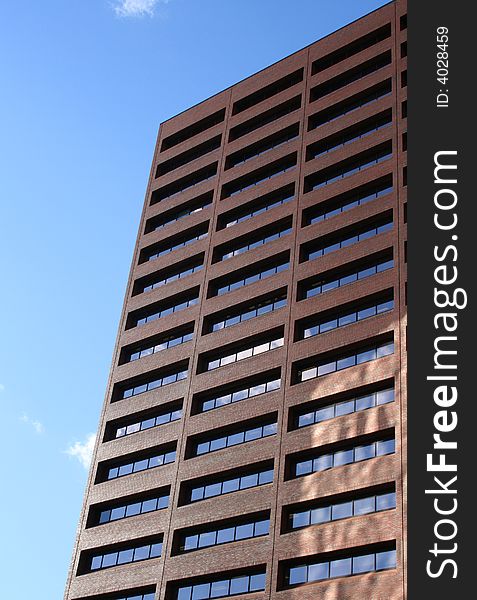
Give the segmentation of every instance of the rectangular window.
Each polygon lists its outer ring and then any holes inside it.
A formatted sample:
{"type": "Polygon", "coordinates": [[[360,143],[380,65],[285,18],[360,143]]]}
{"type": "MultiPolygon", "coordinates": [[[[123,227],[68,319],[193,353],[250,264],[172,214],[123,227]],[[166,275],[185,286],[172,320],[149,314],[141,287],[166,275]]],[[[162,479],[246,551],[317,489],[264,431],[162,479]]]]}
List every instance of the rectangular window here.
{"type": "Polygon", "coordinates": [[[365,549],[352,550],[348,549],[340,553],[335,553],[328,558],[317,556],[315,561],[288,566],[284,570],[284,584],[285,588],[293,587],[305,584],[334,578],[392,569],[396,567],[396,557],[395,542],[391,545],[374,545],[365,549]],[[373,550],[378,546],[379,550],[373,550]]]}
{"type": "Polygon", "coordinates": [[[218,220],[218,230],[230,227],[237,224],[259,215],[280,205],[285,204],[294,200],[294,183],[278,189],[272,192],[241,205],[237,208],[219,215],[218,220]]]}
{"type": "Polygon", "coordinates": [[[181,363],[181,365],[171,365],[148,373],[140,377],[134,378],[115,384],[112,397],[112,402],[117,401],[135,396],[182,380],[186,378],[188,374],[187,367],[187,363],[181,363]]]}
{"type": "Polygon", "coordinates": [[[161,153],[170,148],[207,130],[224,121],[225,115],[225,108],[223,108],[206,117],[196,121],[192,124],[182,129],[177,132],[166,137],[162,140],[161,147],[161,153]]]}
{"type": "Polygon", "coordinates": [[[362,51],[375,45],[391,37],[391,25],[387,24],[379,28],[364,35],[316,60],[312,64],[312,75],[314,75],[357,54],[362,51]]]}
{"type": "Polygon", "coordinates": [[[222,387],[217,388],[206,394],[194,398],[194,402],[197,408],[196,413],[205,412],[212,410],[237,402],[278,390],[281,386],[280,371],[276,371],[252,380],[239,381],[230,386],[222,387]]]}
{"type": "Polygon", "coordinates": [[[108,503],[104,503],[98,506],[92,506],[88,518],[88,527],[96,526],[115,521],[168,508],[170,493],[170,488],[163,488],[160,490],[140,494],[108,503]]]}
{"type": "Polygon", "coordinates": [[[296,96],[277,105],[258,115],[240,123],[231,128],[228,141],[230,142],[244,136],[249,133],[277,120],[288,114],[297,110],[301,107],[301,95],[296,96]]]}
{"type": "Polygon", "coordinates": [[[289,252],[285,252],[256,263],[227,275],[211,281],[209,285],[209,297],[222,295],[285,271],[289,268],[289,252]]]}
{"type": "Polygon", "coordinates": [[[128,316],[126,329],[130,329],[139,326],[141,326],[198,304],[199,292],[199,286],[184,293],[175,296],[166,300],[149,305],[144,308],[131,312],[128,316]]]}
{"type": "Polygon", "coordinates": [[[340,249],[347,248],[355,244],[392,230],[393,226],[392,210],[381,214],[347,227],[333,231],[332,233],[318,238],[302,245],[300,249],[300,262],[304,262],[325,256],[340,249]]]}
{"type": "Polygon", "coordinates": [[[155,260],[174,251],[188,246],[207,237],[209,223],[205,222],[193,228],[184,231],[177,235],[164,240],[159,243],[148,246],[140,251],[139,264],[146,262],[155,260]]]}
{"type": "Polygon", "coordinates": [[[299,123],[296,123],[261,140],[229,155],[226,159],[225,170],[241,165],[252,159],[263,155],[299,137],[299,123]]]}
{"type": "Polygon", "coordinates": [[[352,517],[360,516],[396,508],[396,494],[393,487],[387,486],[373,490],[369,488],[365,490],[355,491],[351,494],[340,495],[315,502],[309,507],[304,509],[298,507],[286,510],[286,531],[290,531],[352,517]]]}
{"type": "Polygon", "coordinates": [[[392,387],[379,385],[377,388],[373,386],[365,393],[348,393],[337,401],[330,401],[322,398],[297,409],[292,414],[291,421],[292,425],[291,429],[298,429],[339,417],[345,415],[350,414],[394,402],[395,397],[394,388],[394,384],[392,387]]]}
{"type": "Polygon", "coordinates": [[[304,227],[321,222],[350,210],[393,192],[392,175],[388,175],[333,197],[326,201],[322,202],[303,211],[302,227],[304,227]]]}
{"type": "Polygon", "coordinates": [[[309,117],[308,126],[309,131],[340,118],[345,115],[377,101],[391,94],[392,88],[392,82],[390,78],[386,80],[370,87],[342,101],[335,103],[331,106],[324,109],[314,114],[309,117]]]}
{"type": "Polygon", "coordinates": [[[242,254],[246,252],[260,247],[285,236],[292,232],[292,216],[277,222],[270,226],[250,232],[243,236],[221,245],[214,249],[214,253],[213,262],[223,261],[242,254]]]}
{"type": "Polygon", "coordinates": [[[209,432],[207,436],[202,435],[196,436],[189,440],[189,456],[190,458],[206,454],[246,443],[274,435],[277,433],[277,415],[276,414],[258,420],[254,418],[253,422],[243,423],[235,426],[213,432],[209,432]]]}
{"type": "Polygon", "coordinates": [[[112,567],[160,557],[162,553],[162,535],[146,543],[143,541],[129,542],[129,545],[119,544],[95,550],[90,550],[83,552],[80,558],[80,565],[79,574],[101,570],[112,567]]]}
{"type": "Polygon", "coordinates": [[[344,72],[313,87],[310,91],[310,102],[316,101],[346,86],[391,64],[391,50],[388,50],[358,65],[351,68],[344,72]]]}
{"type": "Polygon", "coordinates": [[[287,302],[286,293],[286,288],[282,288],[275,294],[251,300],[238,306],[229,308],[226,312],[217,313],[209,316],[204,320],[204,334],[221,330],[280,309],[286,306],[287,302]]]}
{"type": "Polygon", "coordinates": [[[243,490],[262,486],[273,482],[273,477],[274,473],[273,466],[265,467],[252,468],[237,474],[229,474],[214,478],[210,478],[202,482],[193,482],[186,485],[186,492],[183,504],[188,504],[204,500],[210,498],[243,490]]]}
{"type": "Polygon", "coordinates": [[[279,328],[281,329],[256,336],[230,346],[222,347],[220,351],[216,351],[199,356],[199,363],[198,372],[210,371],[249,358],[271,351],[284,345],[283,328],[279,328]]]}
{"type": "Polygon", "coordinates": [[[381,314],[390,311],[394,309],[393,291],[391,289],[374,296],[362,299],[354,303],[349,304],[339,310],[327,311],[316,316],[298,321],[296,327],[296,340],[301,340],[328,332],[381,314]]]}
{"type": "Polygon", "coordinates": [[[336,444],[326,451],[302,454],[290,460],[290,478],[297,478],[349,464],[357,463],[366,460],[395,453],[395,445],[394,432],[390,438],[390,435],[379,432],[360,440],[349,440],[346,446],[336,444]]]}
{"type": "Polygon", "coordinates": [[[150,206],[152,206],[160,202],[174,197],[215,177],[217,173],[218,163],[216,162],[209,165],[178,179],[175,181],[153,191],[151,195],[150,206]]]}
{"type": "Polygon", "coordinates": [[[303,81],[304,69],[301,68],[283,77],[272,83],[267,85],[252,93],[234,102],[232,113],[234,115],[244,111],[251,107],[260,103],[303,81]]]}
{"type": "Polygon", "coordinates": [[[313,297],[375,275],[395,267],[391,252],[387,251],[374,257],[369,257],[364,261],[356,261],[338,269],[334,269],[330,271],[299,282],[298,289],[299,292],[298,299],[301,300],[313,297]]]}
{"type": "Polygon", "coordinates": [[[176,222],[186,217],[199,212],[209,207],[213,201],[213,190],[207,193],[186,202],[177,207],[170,210],[162,212],[154,217],[149,218],[146,222],[144,233],[147,234],[161,229],[172,223],[176,222]]]}
{"type": "Polygon", "coordinates": [[[196,146],[181,153],[165,161],[158,164],[156,168],[156,178],[163,176],[170,172],[194,161],[201,157],[206,155],[220,148],[222,135],[220,134],[212,138],[201,143],[196,146]]]}
{"type": "Polygon", "coordinates": [[[232,576],[225,573],[215,576],[215,578],[201,579],[195,579],[186,583],[177,582],[174,586],[169,598],[176,600],[206,600],[216,598],[221,598],[258,592],[265,590],[266,582],[266,573],[264,567],[263,570],[254,570],[250,572],[243,572],[239,575],[232,576]]]}
{"type": "Polygon", "coordinates": [[[205,526],[180,532],[176,536],[174,543],[176,549],[175,553],[178,554],[199,550],[205,548],[248,539],[265,536],[269,534],[270,521],[269,512],[259,515],[254,518],[249,517],[245,517],[215,524],[211,523],[205,526]]]}
{"type": "Polygon", "coordinates": [[[120,438],[176,421],[181,419],[182,415],[182,403],[173,402],[175,403],[153,408],[155,409],[140,412],[126,417],[107,422],[104,442],[120,438]]]}
{"type": "Polygon", "coordinates": [[[389,141],[345,159],[338,163],[305,177],[305,192],[310,192],[340,180],[344,179],[384,161],[389,159],[392,155],[392,143],[389,141]]]}
{"type": "Polygon", "coordinates": [[[175,462],[176,456],[176,452],[175,448],[169,445],[168,447],[160,446],[156,448],[151,448],[146,451],[138,452],[116,459],[109,460],[99,463],[96,483],[103,481],[107,481],[158,467],[175,462]]]}
{"type": "Polygon", "coordinates": [[[200,254],[177,263],[175,265],[164,268],[150,275],[136,280],[133,289],[133,296],[148,292],[183,278],[187,276],[202,270],[204,258],[204,253],[200,254]]]}
{"type": "Polygon", "coordinates": [[[295,152],[251,172],[227,183],[222,186],[221,199],[229,198],[250,189],[274,178],[295,168],[297,163],[297,153],[295,152]]]}
{"type": "Polygon", "coordinates": [[[295,363],[294,367],[295,379],[295,383],[303,382],[332,373],[338,372],[345,369],[394,354],[394,343],[390,341],[388,342],[378,343],[367,345],[353,351],[342,349],[338,355],[328,355],[324,358],[319,357],[312,359],[313,365],[308,367],[301,367],[299,363],[295,363]]]}
{"type": "Polygon", "coordinates": [[[122,364],[135,361],[156,353],[163,351],[190,341],[193,339],[193,330],[194,324],[191,323],[184,326],[168,332],[142,340],[140,345],[134,344],[125,347],[121,350],[121,354],[119,364],[122,364]]]}
{"type": "Polygon", "coordinates": [[[306,153],[306,160],[310,161],[348,145],[375,133],[390,126],[392,122],[392,111],[389,109],[353,125],[307,146],[306,153]]]}

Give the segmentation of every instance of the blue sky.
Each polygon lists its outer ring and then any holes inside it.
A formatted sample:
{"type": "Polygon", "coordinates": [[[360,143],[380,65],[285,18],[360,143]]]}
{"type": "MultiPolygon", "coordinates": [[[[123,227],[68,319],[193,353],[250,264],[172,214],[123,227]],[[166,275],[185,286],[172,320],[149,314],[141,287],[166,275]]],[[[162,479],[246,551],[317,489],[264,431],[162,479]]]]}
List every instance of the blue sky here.
{"type": "Polygon", "coordinates": [[[5,0],[0,3],[0,226],[0,256],[3,285],[0,314],[0,384],[2,479],[9,491],[0,495],[0,563],[2,567],[1,597],[11,600],[54,600],[62,597],[87,476],[88,442],[97,426],[158,125],[171,116],[385,3],[374,0],[142,0],[5,0]]]}

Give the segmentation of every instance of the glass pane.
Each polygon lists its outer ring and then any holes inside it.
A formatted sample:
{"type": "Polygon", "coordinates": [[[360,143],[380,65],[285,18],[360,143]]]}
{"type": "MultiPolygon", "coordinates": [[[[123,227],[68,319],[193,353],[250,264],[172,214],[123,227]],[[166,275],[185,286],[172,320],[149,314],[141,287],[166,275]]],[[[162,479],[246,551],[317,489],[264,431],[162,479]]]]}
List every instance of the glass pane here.
{"type": "MultiPolygon", "coordinates": [[[[149,462],[148,459],[143,459],[145,460],[137,461],[134,465],[134,472],[138,472],[147,469],[148,467],[149,462]]],[[[151,462],[157,457],[152,457],[154,458],[149,459],[151,462]]]]}
{"type": "Polygon", "coordinates": [[[273,469],[266,471],[260,473],[259,476],[259,485],[261,485],[273,482],[273,469]]]}
{"type": "Polygon", "coordinates": [[[375,569],[375,554],[368,554],[370,555],[359,556],[353,558],[353,573],[356,574],[374,571],[375,569]]]}
{"type": "Polygon", "coordinates": [[[205,490],[204,494],[205,498],[216,496],[220,494],[221,492],[221,484],[219,483],[216,483],[205,486],[205,490]]]}
{"type": "Polygon", "coordinates": [[[308,581],[316,581],[323,580],[329,578],[329,564],[330,563],[326,562],[310,565],[309,564],[308,571],[308,581]]]}
{"type": "Polygon", "coordinates": [[[179,588],[177,598],[177,600],[191,600],[192,587],[190,586],[186,586],[188,587],[183,587],[179,588]]]}
{"type": "Polygon", "coordinates": [[[102,567],[103,568],[113,566],[117,564],[118,555],[117,551],[112,553],[106,554],[103,556],[102,567]]]}
{"type": "Polygon", "coordinates": [[[240,432],[228,436],[227,445],[231,446],[243,443],[244,441],[245,436],[244,432],[240,432]]]}
{"type": "Polygon", "coordinates": [[[354,454],[352,449],[348,450],[338,451],[334,453],[333,461],[333,465],[335,467],[352,463],[354,454]]]}
{"type": "Polygon", "coordinates": [[[230,528],[225,528],[218,531],[217,534],[217,544],[227,543],[230,542],[234,541],[235,532],[235,528],[233,527],[228,527],[230,528]]]}
{"type": "Polygon", "coordinates": [[[378,457],[379,456],[395,453],[395,441],[396,440],[392,439],[391,440],[381,441],[377,442],[377,449],[376,453],[378,457]]]}
{"type": "Polygon", "coordinates": [[[229,595],[229,587],[230,583],[229,580],[222,580],[224,581],[219,581],[211,583],[211,587],[210,598],[218,598],[223,597],[229,595]]]}
{"type": "Polygon", "coordinates": [[[347,401],[336,404],[335,409],[335,414],[336,416],[340,416],[353,413],[355,409],[355,401],[353,400],[349,400],[351,401],[347,401]]]}
{"type": "Polygon", "coordinates": [[[311,524],[319,524],[331,521],[331,509],[330,505],[325,507],[322,507],[311,510],[311,524]]]}
{"type": "Polygon", "coordinates": [[[150,550],[150,546],[146,545],[138,548],[135,548],[134,553],[134,561],[138,561],[146,559],[149,557],[150,550]]]}
{"type": "Polygon", "coordinates": [[[338,577],[350,575],[352,571],[352,558],[347,558],[345,559],[340,559],[331,561],[330,566],[330,577],[338,577]]]}
{"type": "Polygon", "coordinates": [[[236,492],[239,488],[240,484],[240,480],[238,477],[235,479],[229,479],[229,481],[224,481],[222,488],[222,492],[223,494],[227,494],[231,492],[236,492]]]}
{"type": "Polygon", "coordinates": [[[111,511],[107,510],[108,511],[103,511],[100,513],[99,522],[101,524],[109,521],[111,517],[111,511]]]}
{"type": "Polygon", "coordinates": [[[315,413],[315,422],[317,423],[334,418],[335,414],[335,411],[334,406],[330,406],[317,410],[315,413]]]}
{"type": "Polygon", "coordinates": [[[263,535],[267,535],[269,532],[269,527],[270,523],[269,518],[265,520],[259,521],[255,523],[254,530],[254,535],[255,537],[263,535]]]}
{"type": "Polygon", "coordinates": [[[322,376],[333,372],[336,370],[336,361],[334,361],[321,365],[318,366],[318,376],[322,376]]]}
{"type": "Polygon", "coordinates": [[[126,507],[122,506],[124,507],[118,507],[111,510],[111,520],[115,520],[123,518],[125,515],[126,507]]]}
{"type": "Polygon", "coordinates": [[[307,582],[307,566],[300,566],[298,567],[294,567],[290,568],[289,577],[289,585],[293,585],[307,582]]]}
{"type": "Polygon", "coordinates": [[[184,550],[188,551],[196,549],[198,545],[198,535],[189,535],[191,536],[186,536],[184,540],[184,550]]]}
{"type": "Polygon", "coordinates": [[[333,457],[330,453],[316,458],[313,461],[313,471],[317,472],[326,470],[332,468],[333,464],[333,457]]]}
{"type": "Polygon", "coordinates": [[[337,363],[337,369],[338,371],[344,369],[354,366],[356,363],[356,358],[353,354],[353,356],[343,358],[338,360],[337,363]]]}
{"type": "Polygon", "coordinates": [[[232,578],[230,582],[230,595],[244,593],[248,592],[249,586],[249,577],[245,576],[246,577],[242,577],[232,578]]]}
{"type": "MultiPolygon", "coordinates": [[[[144,513],[150,512],[156,510],[158,503],[157,499],[151,499],[149,500],[143,501],[141,509],[141,512],[144,513]]],[[[159,508],[163,508],[160,505],[159,508]]]]}
{"type": "Polygon", "coordinates": [[[350,314],[349,314],[339,318],[338,323],[340,327],[348,325],[353,323],[356,322],[356,313],[352,313],[350,314]]]}
{"type": "Polygon", "coordinates": [[[263,428],[259,427],[254,429],[248,430],[245,434],[245,441],[250,441],[255,440],[260,438],[262,434],[262,429],[263,428]]]}
{"type": "Polygon", "coordinates": [[[379,511],[384,510],[391,509],[396,507],[396,496],[395,492],[391,492],[393,493],[384,494],[377,496],[376,501],[376,510],[379,511]]]}
{"type": "Polygon", "coordinates": [[[252,522],[251,524],[247,524],[241,525],[236,527],[236,532],[235,539],[238,540],[245,539],[253,537],[254,526],[252,522]]]}
{"type": "Polygon", "coordinates": [[[356,359],[357,364],[360,364],[374,360],[376,357],[376,352],[375,348],[370,350],[358,353],[356,359]]]}
{"type": "Polygon", "coordinates": [[[240,489],[245,489],[247,488],[256,486],[258,483],[258,474],[252,474],[254,475],[250,475],[242,477],[240,481],[240,489]]]}
{"type": "Polygon", "coordinates": [[[357,411],[364,410],[375,406],[375,395],[373,394],[368,394],[370,395],[363,396],[356,399],[356,409],[357,411]]]}
{"type": "Polygon", "coordinates": [[[215,545],[216,541],[216,531],[212,531],[214,532],[205,532],[200,534],[199,539],[199,548],[215,545]]]}
{"type": "Polygon", "coordinates": [[[332,519],[337,520],[353,516],[353,501],[336,504],[332,506],[332,519]]]}
{"type": "Polygon", "coordinates": [[[133,516],[139,514],[141,511],[141,503],[139,502],[140,503],[135,503],[128,506],[126,510],[126,516],[133,516]]]}
{"type": "Polygon", "coordinates": [[[314,413],[312,412],[304,415],[300,415],[298,418],[298,427],[304,427],[306,426],[314,423],[314,413]]]}
{"type": "Polygon", "coordinates": [[[102,556],[96,556],[92,558],[91,565],[91,570],[96,570],[101,568],[102,558],[102,556]]]}
{"type": "Polygon", "coordinates": [[[356,462],[369,459],[375,457],[375,443],[370,444],[356,447],[355,450],[355,460],[356,462]]]}
{"type": "Polygon", "coordinates": [[[151,545],[150,557],[152,558],[156,557],[160,557],[162,553],[162,542],[160,542],[151,545]]]}
{"type": "Polygon", "coordinates": [[[124,465],[120,467],[119,466],[118,476],[121,476],[126,475],[132,473],[133,467],[132,463],[127,465],[124,465]]]}
{"type": "Polygon", "coordinates": [[[265,590],[266,580],[266,574],[264,573],[259,573],[261,574],[252,575],[250,578],[250,592],[256,591],[260,591],[265,590]]]}
{"type": "Polygon", "coordinates": [[[295,474],[297,477],[299,476],[308,474],[312,472],[313,468],[313,463],[312,459],[307,461],[302,461],[297,463],[295,469],[295,474]]]}
{"type": "Polygon", "coordinates": [[[156,419],[152,418],[144,421],[141,424],[141,430],[145,430],[154,427],[156,424],[156,419]]]}
{"type": "Polygon", "coordinates": [[[192,594],[192,600],[205,600],[209,598],[210,596],[210,590],[211,584],[209,583],[205,584],[194,585],[193,587],[192,594]]]}
{"type": "Polygon", "coordinates": [[[210,451],[214,451],[222,449],[226,447],[227,445],[227,439],[228,438],[224,437],[223,438],[219,438],[211,441],[210,444],[210,451]]]}
{"type": "Polygon", "coordinates": [[[354,511],[355,515],[361,515],[371,513],[375,511],[375,496],[359,499],[354,501],[354,511]]]}
{"type": "Polygon", "coordinates": [[[384,390],[377,392],[376,397],[377,395],[377,399],[376,401],[377,405],[380,405],[392,402],[394,401],[394,389],[387,389],[389,390],[384,390]]]}
{"type": "Polygon", "coordinates": [[[396,567],[396,550],[385,552],[381,552],[376,554],[376,570],[380,570],[394,568],[396,567]]]}
{"type": "Polygon", "coordinates": [[[201,487],[197,488],[193,488],[191,492],[191,501],[195,501],[200,500],[204,498],[204,487],[201,487]]]}

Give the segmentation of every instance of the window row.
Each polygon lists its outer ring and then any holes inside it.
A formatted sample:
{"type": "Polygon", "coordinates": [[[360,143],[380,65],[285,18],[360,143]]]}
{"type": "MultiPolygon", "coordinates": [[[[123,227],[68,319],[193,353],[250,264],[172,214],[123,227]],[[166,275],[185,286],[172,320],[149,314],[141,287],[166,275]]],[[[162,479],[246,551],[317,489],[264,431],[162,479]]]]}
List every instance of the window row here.
{"type": "Polygon", "coordinates": [[[308,284],[303,288],[304,298],[310,298],[321,294],[372,276],[385,271],[394,267],[394,261],[392,259],[377,262],[363,268],[355,269],[345,272],[340,277],[330,276],[308,284]]]}
{"type": "Polygon", "coordinates": [[[306,226],[321,222],[359,206],[363,205],[382,196],[392,193],[393,189],[392,182],[389,186],[389,179],[385,177],[385,180],[374,184],[361,187],[350,193],[348,192],[344,194],[342,203],[334,201],[332,207],[323,209],[321,203],[317,208],[306,211],[304,221],[306,226]]]}
{"type": "Polygon", "coordinates": [[[223,188],[223,197],[225,198],[232,197],[236,195],[252,188],[296,168],[296,158],[292,165],[291,164],[272,166],[266,169],[263,173],[251,173],[243,182],[241,181],[235,185],[230,184],[223,188]]]}
{"type": "Polygon", "coordinates": [[[294,464],[293,473],[293,477],[299,477],[341,466],[395,453],[395,439],[391,438],[358,445],[318,455],[314,458],[303,460],[297,460],[294,464]]]}
{"type": "Polygon", "coordinates": [[[378,101],[383,98],[390,95],[392,90],[392,84],[391,79],[387,79],[348,98],[310,116],[308,128],[309,131],[336,120],[350,113],[363,107],[378,101]]]}
{"type": "Polygon", "coordinates": [[[89,570],[94,571],[116,566],[150,559],[160,557],[162,552],[162,541],[154,543],[131,547],[120,550],[92,556],[89,570]]]}
{"type": "Polygon", "coordinates": [[[391,125],[392,121],[391,115],[391,111],[385,111],[384,116],[375,116],[340,132],[313,144],[308,147],[307,152],[307,160],[312,160],[369,136],[391,125]]]}
{"type": "Polygon", "coordinates": [[[175,462],[176,456],[176,450],[159,453],[140,459],[109,468],[107,472],[107,480],[110,480],[142,471],[147,470],[175,462]]]}
{"type": "Polygon", "coordinates": [[[151,206],[157,203],[176,196],[187,190],[202,184],[216,176],[218,163],[216,162],[211,164],[172,182],[169,184],[152,192],[151,199],[151,206]]]}
{"type": "Polygon", "coordinates": [[[121,394],[120,399],[124,399],[144,393],[187,378],[188,372],[187,370],[180,370],[144,383],[136,386],[124,389],[121,394]]]}
{"type": "Polygon", "coordinates": [[[393,402],[394,400],[394,387],[385,389],[326,405],[315,410],[304,412],[298,415],[296,422],[296,427],[301,428],[335,418],[341,416],[358,412],[393,402]]]}
{"type": "Polygon", "coordinates": [[[289,514],[289,526],[290,530],[295,530],[310,526],[362,515],[393,509],[396,507],[396,492],[385,492],[387,493],[376,494],[324,505],[302,511],[294,511],[289,514]]]}
{"type": "Polygon", "coordinates": [[[147,347],[135,350],[129,353],[125,362],[132,362],[150,355],[182,344],[192,340],[193,336],[193,332],[187,332],[180,335],[173,334],[161,339],[160,343],[153,345],[147,345],[147,347]]]}
{"type": "Polygon", "coordinates": [[[246,387],[241,387],[231,392],[208,398],[202,401],[200,407],[200,412],[206,412],[233,403],[257,396],[280,389],[281,383],[281,379],[274,378],[246,387]]]}
{"type": "Polygon", "coordinates": [[[298,138],[299,132],[299,125],[298,123],[263,139],[258,142],[227,156],[225,169],[232,168],[245,163],[252,159],[267,153],[293,140],[298,138]]]}
{"type": "Polygon", "coordinates": [[[211,322],[210,331],[217,331],[254,318],[274,311],[286,306],[287,302],[285,293],[284,295],[277,296],[247,305],[246,309],[241,312],[230,312],[219,320],[211,322]]]}
{"type": "Polygon", "coordinates": [[[153,251],[145,256],[145,260],[152,261],[160,257],[168,254],[176,250],[187,246],[195,242],[203,239],[207,237],[208,233],[206,232],[200,232],[180,241],[178,241],[160,250],[153,251]]]}
{"type": "Polygon", "coordinates": [[[178,221],[187,216],[200,212],[211,205],[212,203],[213,194],[209,194],[185,203],[176,209],[158,215],[149,219],[146,225],[145,233],[148,233],[159,230],[174,222],[178,221]]]}
{"type": "Polygon", "coordinates": [[[222,220],[223,224],[223,227],[227,228],[259,215],[278,206],[285,204],[294,200],[294,190],[288,191],[288,187],[283,189],[275,191],[271,194],[266,195],[265,198],[257,198],[251,203],[245,205],[245,212],[240,211],[239,213],[235,212],[228,217],[224,216],[222,220]]]}
{"type": "Polygon", "coordinates": [[[145,324],[159,319],[192,306],[198,304],[199,298],[197,297],[193,297],[174,305],[165,307],[150,313],[137,319],[134,326],[140,326],[145,324]]]}
{"type": "Polygon", "coordinates": [[[267,269],[252,274],[239,280],[236,280],[231,283],[218,287],[216,294],[221,295],[242,287],[264,279],[286,270],[289,268],[289,262],[287,261],[267,269]]]}
{"type": "Polygon", "coordinates": [[[329,331],[346,326],[377,315],[393,310],[394,306],[394,300],[386,300],[388,301],[361,304],[361,308],[354,310],[349,310],[337,315],[333,318],[323,321],[311,326],[303,328],[299,338],[304,339],[328,332],[329,331]]]}
{"type": "Polygon", "coordinates": [[[270,518],[265,519],[261,519],[230,526],[209,530],[202,531],[201,533],[182,534],[179,546],[179,552],[187,552],[199,549],[252,538],[264,536],[269,534],[270,518]]]}
{"type": "Polygon", "coordinates": [[[372,227],[368,226],[365,230],[353,235],[348,234],[344,239],[341,239],[327,245],[305,252],[304,260],[312,260],[326,255],[333,252],[350,246],[361,241],[372,238],[380,234],[392,230],[393,226],[392,217],[391,220],[387,220],[383,223],[372,227]]]}
{"type": "Polygon", "coordinates": [[[193,147],[173,156],[173,157],[161,162],[157,165],[155,177],[163,176],[185,165],[189,164],[210,153],[221,147],[222,134],[219,134],[193,147]]]}
{"type": "Polygon", "coordinates": [[[177,409],[171,411],[163,412],[158,415],[129,424],[126,426],[121,426],[116,429],[115,438],[118,438],[133,434],[137,432],[142,431],[181,419],[182,415],[182,409],[177,409]]]}
{"type": "Polygon", "coordinates": [[[261,572],[248,575],[244,575],[228,578],[218,578],[206,583],[200,583],[178,587],[176,595],[174,596],[176,600],[206,600],[216,598],[221,598],[250,593],[264,591],[266,583],[266,576],[265,572],[261,572]]]}
{"type": "Polygon", "coordinates": [[[329,579],[391,569],[396,567],[396,550],[386,551],[364,554],[327,561],[291,567],[287,571],[285,579],[287,586],[294,586],[329,579]]]}
{"type": "Polygon", "coordinates": [[[109,509],[105,509],[100,511],[98,520],[98,524],[102,524],[126,518],[159,510],[166,509],[169,503],[169,494],[164,494],[141,501],[138,501],[125,504],[109,509]]]}
{"type": "Polygon", "coordinates": [[[314,102],[336,91],[385,67],[391,64],[392,57],[390,49],[349,69],[313,87],[310,91],[310,102],[314,102]]]}
{"type": "Polygon", "coordinates": [[[283,346],[284,344],[284,337],[277,337],[277,338],[263,343],[241,349],[241,350],[216,358],[206,361],[205,370],[209,371],[230,364],[261,354],[283,346]]]}
{"type": "Polygon", "coordinates": [[[276,231],[258,239],[245,244],[220,254],[219,259],[222,261],[239,255],[250,250],[254,249],[276,240],[292,232],[292,227],[284,227],[276,231]]]}
{"type": "Polygon", "coordinates": [[[194,455],[198,456],[241,444],[271,436],[277,434],[277,422],[252,427],[241,431],[234,432],[229,434],[199,442],[195,444],[194,455]]]}
{"type": "Polygon", "coordinates": [[[207,484],[195,486],[194,484],[190,489],[189,502],[191,503],[226,494],[235,492],[241,490],[262,486],[273,482],[274,470],[273,469],[262,469],[254,472],[241,475],[242,476],[229,477],[207,484]]]}
{"type": "Polygon", "coordinates": [[[138,293],[142,293],[150,291],[158,288],[172,282],[176,281],[196,272],[200,271],[203,267],[202,263],[196,264],[190,267],[176,272],[166,276],[161,277],[160,279],[156,280],[149,284],[145,285],[140,288],[138,293]]]}
{"type": "Polygon", "coordinates": [[[390,342],[366,348],[366,349],[341,356],[339,358],[318,363],[318,365],[306,369],[298,370],[298,381],[302,382],[355,366],[361,364],[394,354],[394,343],[390,342]]]}
{"type": "Polygon", "coordinates": [[[352,157],[325,170],[322,175],[306,177],[311,182],[316,179],[316,181],[305,186],[307,191],[312,191],[348,177],[391,158],[392,153],[387,146],[383,146],[383,148],[363,153],[356,157],[352,157]]]}

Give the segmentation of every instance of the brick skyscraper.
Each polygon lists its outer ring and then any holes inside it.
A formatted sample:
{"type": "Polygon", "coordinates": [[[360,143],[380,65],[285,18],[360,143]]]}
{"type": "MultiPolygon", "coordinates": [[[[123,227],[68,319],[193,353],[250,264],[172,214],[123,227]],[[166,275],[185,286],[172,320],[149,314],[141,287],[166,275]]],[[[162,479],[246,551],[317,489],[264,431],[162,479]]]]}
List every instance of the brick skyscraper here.
{"type": "Polygon", "coordinates": [[[169,120],[161,125],[129,280],[91,471],[65,596],[65,600],[194,600],[246,595],[250,599],[398,600],[405,597],[406,352],[406,3],[393,2],[169,120]]]}

